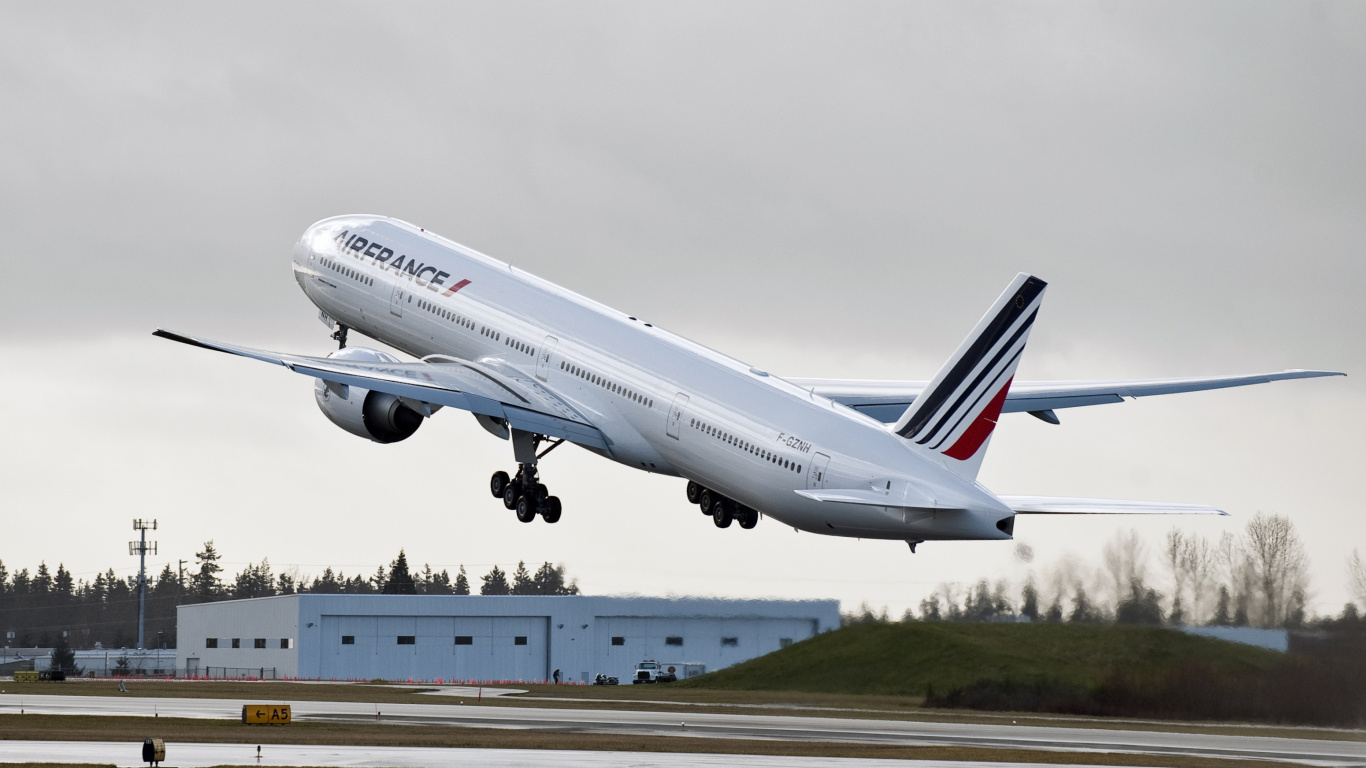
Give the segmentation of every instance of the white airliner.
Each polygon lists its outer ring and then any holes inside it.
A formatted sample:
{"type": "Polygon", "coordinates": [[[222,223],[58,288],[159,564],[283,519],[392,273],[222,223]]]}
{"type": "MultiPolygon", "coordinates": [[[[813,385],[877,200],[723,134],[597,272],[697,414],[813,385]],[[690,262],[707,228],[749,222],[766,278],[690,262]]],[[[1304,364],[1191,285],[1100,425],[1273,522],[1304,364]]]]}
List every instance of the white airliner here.
{"type": "Polygon", "coordinates": [[[293,249],[293,274],[342,348],[326,357],[274,353],[157,330],[157,336],[275,364],[316,379],[315,400],[329,419],[347,432],[384,444],[404,440],[442,406],[469,411],[492,434],[511,441],[517,472],[494,474],[490,489],[523,522],[559,520],[562,505],[539,480],[537,461],[565,440],[635,469],[687,478],[687,496],[720,527],[754,528],[761,514],[801,530],[830,535],[920,542],[1012,538],[1015,514],[1096,513],[1226,513],[1203,505],[995,495],[975,480],[999,414],[1023,411],[1057,425],[1056,409],[1119,402],[1129,398],[1342,374],[1301,370],[1238,376],[1132,381],[1032,383],[1012,381],[1047,285],[1032,275],[1019,274],[930,382],[794,379],[774,376],[397,219],[358,215],[325,219],[308,228],[293,249]],[[345,345],[351,329],[419,358],[406,363],[384,352],[345,345]]]}

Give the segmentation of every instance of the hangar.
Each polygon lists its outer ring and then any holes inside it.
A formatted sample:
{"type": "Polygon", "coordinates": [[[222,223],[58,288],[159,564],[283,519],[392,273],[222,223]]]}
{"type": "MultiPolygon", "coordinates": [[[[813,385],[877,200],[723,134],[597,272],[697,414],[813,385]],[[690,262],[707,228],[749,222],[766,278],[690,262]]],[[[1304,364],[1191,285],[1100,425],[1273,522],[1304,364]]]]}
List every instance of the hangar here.
{"type": "Polygon", "coordinates": [[[696,672],[718,669],[753,658],[840,626],[837,600],[808,601],[569,596],[502,596],[298,594],[178,606],[176,665],[189,676],[217,676],[215,670],[260,669],[266,677],[340,680],[545,681],[558,669],[564,681],[591,682],[597,673],[607,673],[627,682],[636,662],[650,659],[696,672]]]}

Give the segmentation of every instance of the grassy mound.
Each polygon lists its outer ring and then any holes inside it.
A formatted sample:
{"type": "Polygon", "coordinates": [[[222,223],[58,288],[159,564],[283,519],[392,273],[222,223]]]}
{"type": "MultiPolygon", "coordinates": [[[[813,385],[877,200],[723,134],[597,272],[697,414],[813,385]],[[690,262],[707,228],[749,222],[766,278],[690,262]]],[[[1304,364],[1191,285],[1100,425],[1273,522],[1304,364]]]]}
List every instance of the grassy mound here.
{"type": "Polygon", "coordinates": [[[932,691],[944,692],[992,681],[1019,683],[1043,682],[1090,691],[1118,674],[1158,678],[1192,665],[1234,677],[1257,677],[1277,664],[1282,654],[1250,646],[1193,636],[1163,628],[1105,625],[931,623],[858,624],[830,632],[747,662],[677,684],[681,686],[733,690],[786,690],[810,692],[923,696],[932,691]]]}

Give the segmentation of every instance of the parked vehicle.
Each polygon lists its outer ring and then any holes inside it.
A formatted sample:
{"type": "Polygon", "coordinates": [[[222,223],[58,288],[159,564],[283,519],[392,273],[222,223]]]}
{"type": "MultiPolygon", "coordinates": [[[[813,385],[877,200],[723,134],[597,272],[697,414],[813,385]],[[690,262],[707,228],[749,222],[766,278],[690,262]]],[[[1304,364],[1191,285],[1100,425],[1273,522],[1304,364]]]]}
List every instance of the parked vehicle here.
{"type": "Polygon", "coordinates": [[[632,684],[639,684],[670,683],[677,681],[676,668],[672,666],[666,668],[654,660],[645,660],[636,665],[632,684]]]}
{"type": "Polygon", "coordinates": [[[617,677],[600,673],[596,675],[593,684],[596,685],[618,685],[619,681],[617,677]]]}

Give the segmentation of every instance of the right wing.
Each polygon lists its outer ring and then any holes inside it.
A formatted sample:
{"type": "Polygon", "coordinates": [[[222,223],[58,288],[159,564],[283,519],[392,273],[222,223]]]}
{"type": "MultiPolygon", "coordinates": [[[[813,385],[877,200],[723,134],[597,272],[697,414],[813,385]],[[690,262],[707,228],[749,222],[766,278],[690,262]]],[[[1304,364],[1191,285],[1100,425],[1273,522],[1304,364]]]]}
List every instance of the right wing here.
{"type": "Polygon", "coordinates": [[[432,356],[421,362],[397,363],[344,360],[270,352],[187,336],[159,329],[153,335],[178,342],[279,365],[297,373],[342,385],[383,392],[418,401],[460,409],[506,421],[511,428],[561,439],[610,452],[610,445],[605,435],[581,414],[539,382],[514,370],[442,356],[432,356]]]}
{"type": "MultiPolygon", "coordinates": [[[[1052,423],[1057,423],[1051,411],[1055,409],[1123,402],[1125,397],[1133,398],[1236,387],[1286,380],[1346,375],[1339,372],[1299,369],[1268,373],[1225,376],[1105,381],[1013,382],[1001,412],[1028,412],[1052,423]]],[[[927,382],[788,378],[790,382],[886,423],[896,422],[926,386],[927,382]]]]}

